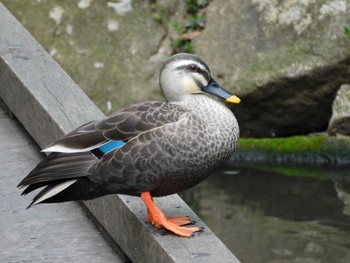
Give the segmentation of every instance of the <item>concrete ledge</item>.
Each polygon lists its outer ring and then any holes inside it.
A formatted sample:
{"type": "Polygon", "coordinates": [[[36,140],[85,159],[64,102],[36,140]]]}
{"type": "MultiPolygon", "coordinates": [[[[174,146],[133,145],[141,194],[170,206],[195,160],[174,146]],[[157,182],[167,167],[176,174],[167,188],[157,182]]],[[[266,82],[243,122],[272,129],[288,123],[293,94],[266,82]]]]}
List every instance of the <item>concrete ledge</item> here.
{"type": "MultiPolygon", "coordinates": [[[[56,138],[85,122],[103,117],[103,114],[60,67],[10,13],[0,2],[0,95],[2,99],[39,145],[43,147],[56,138]]],[[[239,262],[236,258],[186,204],[177,194],[155,200],[167,215],[190,215],[204,231],[189,239],[177,237],[170,234],[164,235],[163,230],[157,230],[145,223],[146,211],[145,207],[138,198],[113,195],[84,203],[94,216],[133,262],[182,262],[239,262]]]]}

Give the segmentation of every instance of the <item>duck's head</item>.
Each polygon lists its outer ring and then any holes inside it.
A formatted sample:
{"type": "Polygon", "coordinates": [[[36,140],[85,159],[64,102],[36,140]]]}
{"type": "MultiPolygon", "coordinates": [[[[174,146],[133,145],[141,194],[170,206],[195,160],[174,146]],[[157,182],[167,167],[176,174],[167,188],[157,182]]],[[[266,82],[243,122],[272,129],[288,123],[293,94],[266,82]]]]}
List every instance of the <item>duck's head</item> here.
{"type": "Polygon", "coordinates": [[[240,99],[236,96],[223,89],[211,76],[210,70],[206,63],[196,55],[185,53],[178,53],[180,54],[173,55],[163,66],[160,73],[160,86],[166,98],[172,102],[181,101],[185,100],[189,96],[206,93],[216,96],[228,102],[235,103],[239,103],[240,99]]]}

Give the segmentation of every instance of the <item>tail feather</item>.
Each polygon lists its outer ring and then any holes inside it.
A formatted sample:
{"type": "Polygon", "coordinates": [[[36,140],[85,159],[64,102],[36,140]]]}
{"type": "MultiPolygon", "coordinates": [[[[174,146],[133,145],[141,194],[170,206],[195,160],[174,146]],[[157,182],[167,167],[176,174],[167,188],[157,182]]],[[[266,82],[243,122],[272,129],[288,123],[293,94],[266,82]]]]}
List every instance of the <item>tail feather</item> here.
{"type": "Polygon", "coordinates": [[[24,191],[20,194],[23,196],[26,195],[31,192],[37,189],[44,187],[48,185],[47,182],[42,182],[44,183],[40,183],[32,184],[26,187],[24,191]]]}
{"type": "MultiPolygon", "coordinates": [[[[70,201],[83,200],[89,200],[100,197],[106,195],[113,194],[116,192],[112,192],[106,189],[101,185],[91,181],[86,177],[81,178],[62,181],[46,183],[46,187],[39,192],[33,199],[31,203],[28,207],[29,208],[34,205],[41,203],[54,203],[70,201]]],[[[43,186],[42,182],[40,185],[30,185],[25,191],[27,193],[38,188],[43,186]],[[28,188],[33,188],[31,189],[27,190],[28,188]]]]}
{"type": "Polygon", "coordinates": [[[60,202],[76,200],[84,200],[94,198],[111,193],[98,184],[91,182],[88,178],[88,171],[97,159],[94,155],[89,152],[84,153],[52,153],[39,163],[18,185],[19,188],[26,187],[22,194],[25,195],[37,189],[44,187],[33,199],[28,208],[40,203],[55,202],[60,202]]]}
{"type": "Polygon", "coordinates": [[[64,179],[67,180],[87,176],[87,171],[92,164],[96,161],[96,157],[89,152],[85,153],[75,153],[71,154],[61,153],[51,153],[48,157],[43,160],[18,184],[18,187],[22,187],[35,184],[60,180],[64,179]]]}
{"type": "Polygon", "coordinates": [[[59,183],[53,184],[46,187],[35,196],[30,204],[27,208],[28,210],[30,207],[45,201],[46,200],[54,196],[63,191],[67,188],[73,184],[78,180],[76,179],[73,179],[59,183]]]}

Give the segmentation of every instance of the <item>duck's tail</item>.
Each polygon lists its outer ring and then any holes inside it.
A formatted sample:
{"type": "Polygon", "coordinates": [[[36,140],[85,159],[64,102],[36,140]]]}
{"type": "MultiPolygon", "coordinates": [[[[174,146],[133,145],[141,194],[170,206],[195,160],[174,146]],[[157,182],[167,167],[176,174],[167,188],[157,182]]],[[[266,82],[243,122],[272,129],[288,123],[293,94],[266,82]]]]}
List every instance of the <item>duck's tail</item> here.
{"type": "Polygon", "coordinates": [[[25,195],[39,188],[44,187],[33,199],[28,208],[34,205],[41,203],[63,202],[67,201],[92,199],[104,195],[111,193],[102,188],[97,184],[89,180],[87,176],[89,167],[96,161],[96,157],[89,152],[84,152],[82,153],[51,153],[48,157],[43,160],[19,183],[18,188],[26,187],[22,194],[25,195]]]}

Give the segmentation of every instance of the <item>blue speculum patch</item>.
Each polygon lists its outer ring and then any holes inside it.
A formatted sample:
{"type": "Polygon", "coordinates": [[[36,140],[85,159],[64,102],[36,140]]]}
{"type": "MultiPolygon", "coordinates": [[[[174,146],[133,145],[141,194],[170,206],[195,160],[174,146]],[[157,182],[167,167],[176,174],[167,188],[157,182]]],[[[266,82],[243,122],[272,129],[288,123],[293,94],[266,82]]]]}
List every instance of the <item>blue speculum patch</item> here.
{"type": "Polygon", "coordinates": [[[111,151],[119,147],[120,147],[126,143],[123,141],[110,141],[98,148],[102,153],[103,151],[103,154],[106,154],[111,151]]]}

